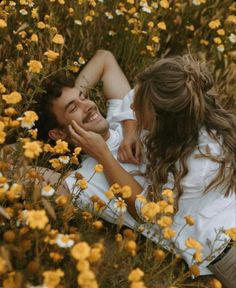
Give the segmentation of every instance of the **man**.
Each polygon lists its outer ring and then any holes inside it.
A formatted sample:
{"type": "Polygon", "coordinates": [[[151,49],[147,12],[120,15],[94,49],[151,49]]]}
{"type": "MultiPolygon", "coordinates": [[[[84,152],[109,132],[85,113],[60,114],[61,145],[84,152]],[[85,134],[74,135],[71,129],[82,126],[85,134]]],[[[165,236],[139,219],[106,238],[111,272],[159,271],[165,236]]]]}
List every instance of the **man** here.
{"type": "MultiPolygon", "coordinates": [[[[92,131],[101,135],[106,142],[114,157],[130,163],[122,163],[122,167],[129,172],[135,171],[144,172],[145,166],[139,162],[140,146],[136,140],[133,128],[133,120],[127,120],[121,123],[125,119],[133,119],[133,114],[130,108],[133,93],[127,80],[114,57],[110,52],[103,50],[99,50],[83,69],[75,81],[69,78],[61,77],[52,77],[45,85],[45,92],[41,97],[38,110],[39,118],[37,125],[39,138],[56,140],[61,139],[66,141],[73,145],[73,143],[69,129],[72,119],[81,127],[87,131],[92,131]],[[107,119],[105,119],[101,114],[96,104],[87,97],[89,89],[95,86],[99,80],[103,82],[103,93],[108,103],[107,119]],[[124,97],[129,92],[125,99],[124,97]]],[[[86,156],[82,163],[82,167],[76,171],[81,173],[86,180],[90,179],[88,188],[81,192],[76,182],[75,174],[73,174],[65,180],[70,192],[77,200],[76,205],[82,208],[90,211],[94,211],[93,202],[89,199],[95,195],[107,205],[115,205],[116,203],[109,200],[104,193],[109,189],[109,185],[103,173],[97,173],[91,178],[94,173],[94,167],[97,163],[94,158],[86,156]]],[[[114,211],[108,207],[99,213],[102,218],[110,222],[115,223],[121,220],[119,213],[114,214],[114,211]]],[[[123,224],[133,228],[137,225],[136,221],[126,212],[123,216],[123,224]]],[[[140,176],[134,176],[139,183],[143,186],[145,182],[144,178],[140,176]]],[[[54,183],[58,177],[54,176],[54,183]]]]}

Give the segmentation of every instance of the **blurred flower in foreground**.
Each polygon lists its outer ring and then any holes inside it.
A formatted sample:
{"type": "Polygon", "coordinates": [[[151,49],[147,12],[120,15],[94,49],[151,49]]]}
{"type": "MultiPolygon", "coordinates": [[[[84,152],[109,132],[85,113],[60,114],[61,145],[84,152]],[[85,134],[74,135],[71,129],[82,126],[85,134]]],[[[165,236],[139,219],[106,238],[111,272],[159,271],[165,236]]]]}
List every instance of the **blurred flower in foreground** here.
{"type": "Polygon", "coordinates": [[[31,211],[27,211],[26,216],[26,223],[30,228],[35,229],[44,229],[49,220],[46,214],[45,210],[29,210],[31,211]]]}
{"type": "Polygon", "coordinates": [[[206,0],[194,0],[192,1],[193,5],[198,6],[202,4],[205,4],[206,2],[206,0]]]}
{"type": "Polygon", "coordinates": [[[8,104],[15,104],[19,103],[22,99],[22,97],[20,93],[15,91],[9,94],[6,94],[2,96],[3,100],[8,104]]]}
{"type": "Polygon", "coordinates": [[[210,287],[213,288],[222,288],[222,286],[221,282],[216,279],[212,279],[209,284],[210,284],[210,287]]]}
{"type": "Polygon", "coordinates": [[[144,275],[144,272],[139,268],[135,268],[137,269],[133,269],[128,276],[128,280],[132,282],[136,281],[134,282],[136,282],[140,280],[144,275]]]}
{"type": "Polygon", "coordinates": [[[27,64],[29,72],[30,72],[34,73],[39,74],[43,67],[41,62],[36,60],[30,60],[27,64]]]}
{"type": "Polygon", "coordinates": [[[38,120],[38,115],[33,111],[25,111],[23,117],[18,117],[20,118],[16,119],[21,121],[21,126],[22,128],[26,128],[31,129],[34,125],[35,123],[34,122],[38,120]]]}
{"type": "Polygon", "coordinates": [[[53,288],[57,287],[60,282],[61,278],[64,276],[64,272],[60,269],[56,269],[58,270],[53,270],[45,271],[43,272],[44,282],[43,281],[44,285],[43,287],[48,287],[53,288]]]}
{"type": "Polygon", "coordinates": [[[68,147],[68,143],[67,142],[60,139],[56,141],[56,144],[54,148],[55,153],[62,154],[63,154],[69,151],[68,147]]]}

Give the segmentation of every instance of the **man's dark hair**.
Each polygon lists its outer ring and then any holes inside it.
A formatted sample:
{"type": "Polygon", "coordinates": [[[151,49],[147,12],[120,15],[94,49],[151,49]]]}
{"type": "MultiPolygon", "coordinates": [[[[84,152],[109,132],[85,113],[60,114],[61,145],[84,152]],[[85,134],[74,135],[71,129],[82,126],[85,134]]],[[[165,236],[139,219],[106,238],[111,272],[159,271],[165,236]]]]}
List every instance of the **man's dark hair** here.
{"type": "Polygon", "coordinates": [[[48,134],[49,130],[56,128],[60,128],[60,124],[59,124],[57,119],[52,110],[53,100],[61,96],[63,88],[67,87],[72,88],[74,87],[75,79],[71,75],[67,75],[64,71],[53,75],[47,78],[43,81],[42,86],[43,92],[38,95],[37,100],[36,109],[35,109],[40,119],[36,123],[36,127],[38,130],[38,139],[43,141],[49,140],[48,134]]]}

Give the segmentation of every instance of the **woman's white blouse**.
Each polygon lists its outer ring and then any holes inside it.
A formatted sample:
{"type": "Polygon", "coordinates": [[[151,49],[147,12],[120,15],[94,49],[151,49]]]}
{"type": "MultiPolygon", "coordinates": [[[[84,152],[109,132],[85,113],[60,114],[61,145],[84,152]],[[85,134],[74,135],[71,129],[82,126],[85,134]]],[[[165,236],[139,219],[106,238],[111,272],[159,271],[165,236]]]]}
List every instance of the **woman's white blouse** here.
{"type": "MultiPolygon", "coordinates": [[[[199,143],[198,147],[189,158],[187,163],[189,171],[182,181],[183,193],[180,198],[178,204],[178,210],[174,217],[174,221],[171,228],[175,230],[178,236],[172,239],[175,246],[176,253],[181,253],[186,262],[190,265],[194,262],[193,255],[195,251],[192,249],[186,249],[185,241],[190,237],[200,242],[204,247],[202,252],[204,261],[199,265],[201,275],[212,273],[206,268],[222,251],[229,241],[229,237],[223,231],[236,226],[236,195],[234,190],[228,197],[224,197],[225,189],[222,185],[215,188],[211,188],[207,193],[203,193],[208,185],[215,177],[219,170],[219,164],[205,157],[199,157],[199,150],[210,153],[214,156],[220,157],[222,152],[221,145],[208,134],[205,129],[201,129],[199,139],[199,143]],[[196,220],[193,226],[186,225],[184,217],[190,215],[196,220]]],[[[167,182],[164,188],[173,188],[173,178],[170,174],[167,182]]],[[[140,214],[141,202],[136,200],[136,210],[140,214]]],[[[143,190],[143,195],[146,196],[147,191],[143,190]]],[[[166,243],[166,249],[172,243],[166,243]]]]}

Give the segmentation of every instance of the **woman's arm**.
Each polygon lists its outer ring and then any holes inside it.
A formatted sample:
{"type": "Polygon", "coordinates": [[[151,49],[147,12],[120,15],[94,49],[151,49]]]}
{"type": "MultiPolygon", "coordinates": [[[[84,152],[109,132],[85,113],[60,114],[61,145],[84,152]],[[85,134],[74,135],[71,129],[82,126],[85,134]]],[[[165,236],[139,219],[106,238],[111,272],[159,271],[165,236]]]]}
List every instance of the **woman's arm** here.
{"type": "Polygon", "coordinates": [[[133,176],[126,172],[115,158],[114,158],[102,136],[96,133],[89,131],[85,131],[83,128],[79,127],[75,121],[73,121],[69,128],[72,138],[75,143],[80,145],[84,151],[92,157],[96,159],[99,163],[103,165],[105,175],[108,181],[109,185],[117,183],[121,186],[129,185],[132,191],[132,196],[126,200],[128,210],[132,216],[136,219],[138,219],[138,216],[136,212],[135,205],[136,196],[141,193],[143,189],[141,185],[135,180],[133,176]]]}

